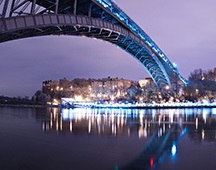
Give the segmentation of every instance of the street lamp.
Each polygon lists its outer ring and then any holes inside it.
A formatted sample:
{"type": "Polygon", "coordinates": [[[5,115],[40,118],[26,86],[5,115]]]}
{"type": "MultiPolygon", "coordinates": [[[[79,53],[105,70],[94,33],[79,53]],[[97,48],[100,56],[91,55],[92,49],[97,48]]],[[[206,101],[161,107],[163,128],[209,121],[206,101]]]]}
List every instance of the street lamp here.
{"type": "Polygon", "coordinates": [[[165,88],[167,90],[171,89],[170,88],[168,84],[165,88]]]}
{"type": "Polygon", "coordinates": [[[168,101],[170,97],[169,90],[170,89],[169,85],[167,85],[165,86],[166,92],[165,91],[166,95],[166,101],[168,101]]]}

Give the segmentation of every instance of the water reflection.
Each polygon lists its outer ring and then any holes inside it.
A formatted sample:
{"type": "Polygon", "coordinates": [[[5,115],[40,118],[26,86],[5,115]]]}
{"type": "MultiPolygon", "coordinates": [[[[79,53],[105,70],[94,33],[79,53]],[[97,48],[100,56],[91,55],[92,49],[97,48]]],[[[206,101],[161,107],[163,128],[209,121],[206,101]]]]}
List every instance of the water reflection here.
{"type": "Polygon", "coordinates": [[[158,134],[160,136],[165,133],[167,129],[171,128],[172,125],[177,124],[184,129],[187,128],[191,139],[198,141],[215,141],[216,138],[214,130],[216,130],[216,113],[215,109],[166,109],[162,110],[150,109],[144,110],[122,109],[91,109],[87,108],[65,109],[60,110],[57,108],[50,108],[48,117],[43,117],[42,122],[42,130],[45,132],[51,132],[55,131],[65,133],[83,134],[94,135],[99,135],[116,136],[125,135],[129,136],[135,134],[136,134],[138,138],[147,138],[153,134],[154,134],[156,129],[159,129],[158,134]],[[208,131],[209,128],[212,131],[208,131]]]}
{"type": "Polygon", "coordinates": [[[168,169],[172,164],[168,164],[164,163],[166,159],[170,157],[177,162],[183,160],[179,163],[180,169],[185,169],[184,156],[193,161],[193,156],[198,168],[203,163],[197,160],[197,155],[201,150],[205,157],[201,159],[209,162],[209,153],[213,159],[216,152],[216,109],[166,109],[162,110],[152,109],[135,110],[119,109],[97,109],[81,108],[71,109],[45,108],[0,108],[0,123],[1,145],[0,162],[3,168],[13,170],[18,169],[12,166],[20,165],[21,169],[42,169],[39,165],[43,165],[43,169],[70,169],[72,163],[74,169],[152,169],[163,167],[162,169],[168,169]],[[39,163],[35,163],[36,158],[39,163]],[[24,167],[33,167],[31,168],[22,168],[24,167]]]}
{"type": "Polygon", "coordinates": [[[177,154],[178,142],[183,134],[187,132],[190,139],[197,142],[212,141],[216,142],[216,118],[215,109],[169,109],[159,110],[155,109],[141,110],[119,109],[91,109],[87,108],[67,109],[63,109],[60,111],[55,108],[50,110],[50,114],[48,118],[42,120],[42,130],[45,132],[52,132],[56,131],[62,133],[68,133],[86,135],[114,136],[129,136],[134,135],[138,138],[145,138],[149,141],[138,155],[126,165],[120,168],[123,169],[146,169],[150,168],[152,169],[163,161],[164,154],[170,153],[173,157],[177,154]]]}
{"type": "Polygon", "coordinates": [[[54,109],[50,111],[50,118],[42,121],[42,128],[45,132],[50,131],[48,132],[56,131],[64,133],[69,133],[86,135],[117,136],[129,136],[134,135],[138,138],[145,138],[149,141],[136,157],[121,168],[126,169],[146,169],[150,168],[152,169],[163,162],[163,157],[169,152],[174,158],[177,152],[178,142],[183,134],[187,132],[190,139],[197,142],[212,141],[216,142],[216,120],[215,109],[170,109],[160,110],[152,109],[146,110],[102,109],[95,109],[80,108],[76,109],[63,109],[57,114],[58,110],[54,109]]]}
{"type": "MultiPolygon", "coordinates": [[[[52,108],[54,109],[50,109],[50,113],[49,117],[42,119],[42,130],[46,132],[49,131],[51,132],[54,131],[66,133],[74,133],[94,135],[109,135],[114,136],[125,135],[129,136],[133,134],[137,134],[139,138],[146,138],[150,135],[154,133],[155,129],[157,129],[161,124],[157,122],[156,110],[119,110],[111,109],[113,110],[105,109],[84,109],[86,108],[80,109],[81,108],[75,109],[62,109],[60,113],[57,108],[52,108]]],[[[164,125],[164,128],[168,127],[167,122],[162,121],[164,125]]]]}

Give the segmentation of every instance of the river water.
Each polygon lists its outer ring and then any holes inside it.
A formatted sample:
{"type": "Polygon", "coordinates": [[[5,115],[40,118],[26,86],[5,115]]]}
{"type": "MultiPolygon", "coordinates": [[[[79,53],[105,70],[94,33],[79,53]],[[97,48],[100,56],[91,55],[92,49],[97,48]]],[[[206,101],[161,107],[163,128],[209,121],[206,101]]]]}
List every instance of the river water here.
{"type": "Polygon", "coordinates": [[[47,108],[30,108],[0,107],[0,170],[7,170],[97,170],[140,169],[173,170],[192,169],[201,170],[205,169],[214,170],[216,167],[216,109],[163,109],[159,110],[153,109],[134,110],[126,109],[91,109],[83,108],[69,109],[47,108]]]}

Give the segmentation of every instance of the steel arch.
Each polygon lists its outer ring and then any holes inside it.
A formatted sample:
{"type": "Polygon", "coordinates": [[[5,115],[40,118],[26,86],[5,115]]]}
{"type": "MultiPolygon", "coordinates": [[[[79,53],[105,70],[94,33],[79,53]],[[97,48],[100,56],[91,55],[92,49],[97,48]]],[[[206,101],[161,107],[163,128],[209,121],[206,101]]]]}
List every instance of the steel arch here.
{"type": "Polygon", "coordinates": [[[133,56],[137,60],[140,62],[150,75],[161,92],[165,91],[164,84],[168,85],[172,92],[173,77],[178,77],[178,81],[182,84],[186,84],[186,82],[180,75],[165,55],[142,29],[121,10],[116,4],[109,0],[0,0],[0,42],[3,42],[21,38],[54,34],[55,35],[74,35],[90,37],[104,40],[114,44],[133,56]]]}

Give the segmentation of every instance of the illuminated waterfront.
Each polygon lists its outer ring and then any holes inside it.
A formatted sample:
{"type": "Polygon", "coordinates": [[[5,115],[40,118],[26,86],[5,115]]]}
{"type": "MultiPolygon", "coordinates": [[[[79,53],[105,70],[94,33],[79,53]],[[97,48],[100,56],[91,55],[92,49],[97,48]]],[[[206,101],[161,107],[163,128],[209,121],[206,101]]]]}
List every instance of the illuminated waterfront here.
{"type": "Polygon", "coordinates": [[[20,108],[0,107],[0,132],[1,136],[0,157],[1,169],[8,169],[12,170],[25,169],[119,169],[130,169],[135,166],[138,169],[172,169],[203,169],[207,167],[213,167],[215,159],[216,147],[216,109],[163,109],[165,110],[147,109],[140,110],[132,109],[93,109],[87,108],[65,109],[60,110],[57,108],[20,108]]]}

